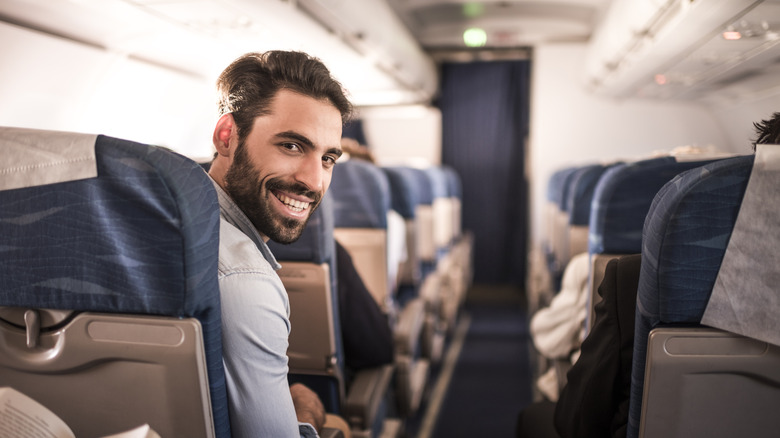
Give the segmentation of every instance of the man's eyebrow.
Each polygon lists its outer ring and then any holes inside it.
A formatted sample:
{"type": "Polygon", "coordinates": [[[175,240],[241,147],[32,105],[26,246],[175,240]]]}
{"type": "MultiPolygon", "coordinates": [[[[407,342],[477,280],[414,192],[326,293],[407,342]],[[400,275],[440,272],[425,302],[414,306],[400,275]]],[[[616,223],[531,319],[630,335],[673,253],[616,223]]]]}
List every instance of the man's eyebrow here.
{"type": "MultiPolygon", "coordinates": [[[[276,134],[275,137],[281,139],[292,140],[303,144],[310,148],[314,148],[313,142],[307,137],[301,134],[294,131],[285,131],[276,134]]],[[[328,149],[326,153],[333,154],[339,157],[344,153],[340,147],[333,147],[328,149]]]]}
{"type": "Polygon", "coordinates": [[[307,137],[294,131],[285,131],[276,134],[275,137],[280,139],[284,139],[293,140],[304,144],[309,147],[314,147],[313,142],[307,137]]]}

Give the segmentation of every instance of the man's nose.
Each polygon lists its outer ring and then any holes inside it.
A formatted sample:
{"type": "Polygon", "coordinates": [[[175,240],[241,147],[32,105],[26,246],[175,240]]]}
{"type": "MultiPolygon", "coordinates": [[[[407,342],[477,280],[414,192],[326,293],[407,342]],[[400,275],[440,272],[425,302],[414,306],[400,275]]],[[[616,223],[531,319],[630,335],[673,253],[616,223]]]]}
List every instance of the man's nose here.
{"type": "Polygon", "coordinates": [[[306,186],[308,190],[314,191],[320,193],[323,189],[323,174],[324,170],[322,164],[322,160],[318,157],[307,157],[301,161],[296,171],[295,179],[306,186]]]}

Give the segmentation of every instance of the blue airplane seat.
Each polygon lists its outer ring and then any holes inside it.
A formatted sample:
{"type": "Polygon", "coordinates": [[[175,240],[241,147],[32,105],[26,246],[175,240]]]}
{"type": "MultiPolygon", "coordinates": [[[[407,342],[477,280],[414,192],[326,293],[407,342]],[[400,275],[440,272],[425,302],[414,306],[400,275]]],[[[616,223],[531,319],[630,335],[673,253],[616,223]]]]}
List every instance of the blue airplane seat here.
{"type": "Polygon", "coordinates": [[[381,168],[386,175],[390,185],[391,199],[391,208],[402,216],[406,224],[406,239],[407,257],[402,265],[399,277],[399,284],[398,299],[401,306],[410,299],[418,295],[418,289],[422,280],[422,264],[417,249],[417,210],[423,196],[422,191],[426,188],[418,183],[418,171],[409,167],[395,166],[381,168]]]}
{"type": "Polygon", "coordinates": [[[407,258],[401,267],[397,299],[400,307],[404,307],[410,300],[420,297],[425,301],[426,311],[423,340],[423,355],[434,363],[442,357],[445,327],[441,321],[440,302],[440,280],[436,271],[431,271],[423,278],[423,262],[420,256],[418,237],[427,232],[421,229],[423,221],[418,217],[418,212],[423,211],[419,216],[425,216],[425,199],[428,206],[432,205],[432,195],[428,178],[423,170],[402,166],[391,166],[381,168],[386,174],[391,185],[392,208],[403,216],[406,223],[406,236],[407,258]]]}
{"type": "Polygon", "coordinates": [[[605,171],[595,189],[590,213],[589,252],[595,254],[633,254],[641,252],[642,228],[646,214],[655,195],[662,186],[681,172],[707,164],[713,160],[689,161],[677,161],[672,157],[663,157],[616,165],[605,171]]]}
{"type": "Polygon", "coordinates": [[[433,219],[434,223],[433,234],[434,242],[436,249],[436,259],[438,260],[449,252],[452,234],[452,211],[450,201],[448,177],[442,168],[438,166],[431,166],[423,169],[431,182],[431,186],[433,198],[433,219]]]}
{"type": "Polygon", "coordinates": [[[414,219],[416,215],[416,211],[417,205],[421,203],[423,196],[420,192],[426,188],[418,184],[418,182],[415,169],[409,167],[397,166],[389,166],[380,168],[386,173],[388,181],[390,185],[391,199],[391,207],[406,219],[414,219]]]}
{"type": "Polygon", "coordinates": [[[355,159],[338,163],[333,173],[330,189],[333,193],[335,222],[335,227],[362,228],[387,228],[387,218],[386,213],[391,209],[391,198],[389,182],[387,178],[377,166],[365,161],[355,159]]]}
{"type": "Polygon", "coordinates": [[[48,407],[69,424],[77,436],[104,436],[148,423],[163,436],[230,437],[230,429],[221,342],[220,300],[217,279],[219,209],[213,183],[197,163],[164,149],[110,137],[13,128],[0,128],[4,154],[0,166],[0,228],[2,260],[0,273],[0,386],[12,386],[48,407]],[[193,349],[188,354],[178,347],[186,345],[193,349]]]}
{"type": "Polygon", "coordinates": [[[269,246],[282,267],[278,272],[290,296],[291,316],[291,332],[288,353],[290,360],[290,371],[288,378],[291,383],[300,382],[315,390],[320,396],[328,412],[339,414],[347,420],[354,434],[365,436],[380,436],[385,428],[395,426],[394,420],[388,418],[389,387],[393,372],[392,365],[357,371],[348,380],[339,313],[337,262],[334,235],[334,201],[328,193],[311,217],[300,238],[294,243],[284,245],[269,241],[269,246]]]}
{"type": "MultiPolygon", "coordinates": [[[[334,201],[334,236],[350,254],[357,270],[366,286],[383,311],[387,314],[393,330],[395,346],[397,394],[400,412],[405,416],[413,414],[419,406],[427,380],[429,362],[420,357],[420,343],[425,317],[425,304],[421,298],[412,299],[401,308],[397,299],[398,276],[401,259],[396,252],[399,245],[405,245],[406,231],[396,228],[397,224],[392,218],[391,201],[390,184],[387,175],[378,166],[362,160],[352,159],[345,162],[339,162],[334,169],[328,196],[332,196],[334,201]]],[[[403,219],[399,215],[400,225],[404,229],[403,219]]]]}
{"type": "Polygon", "coordinates": [[[424,169],[411,167],[409,172],[415,179],[415,186],[419,197],[416,209],[416,228],[415,232],[416,238],[416,251],[421,264],[421,280],[425,279],[435,270],[437,253],[436,247],[433,235],[434,221],[434,188],[431,180],[424,169]]]}
{"type": "Polygon", "coordinates": [[[455,169],[446,165],[441,166],[447,177],[448,192],[450,196],[462,199],[462,185],[461,180],[459,175],[455,169]]]}
{"type": "Polygon", "coordinates": [[[458,239],[462,233],[462,199],[463,195],[462,188],[462,184],[460,176],[455,169],[449,166],[444,165],[441,167],[444,172],[447,179],[448,195],[450,197],[452,204],[452,239],[458,239]]]}
{"type": "MultiPolygon", "coordinates": [[[[777,283],[771,281],[777,266],[772,257],[755,258],[740,240],[741,222],[754,227],[769,226],[754,236],[771,247],[771,254],[776,249],[775,212],[769,212],[767,217],[746,216],[741,218],[755,177],[754,161],[759,155],[726,159],[683,173],[664,186],[654,199],[645,222],[637,305],[628,436],[774,436],[780,423],[774,409],[780,402],[780,349],[775,328],[767,327],[775,338],[771,344],[761,337],[745,337],[706,326],[719,327],[751,304],[776,316],[776,311],[771,300],[755,299],[756,288],[748,284],[755,280],[775,292],[777,283]],[[730,250],[748,257],[748,269],[739,269],[739,280],[730,291],[728,300],[733,309],[709,316],[713,301],[717,301],[723,270],[729,270],[730,250]],[[770,279],[761,276],[768,272],[770,279]]],[[[769,210],[777,210],[776,185],[756,198],[769,210]]],[[[752,313],[735,328],[738,333],[758,320],[762,324],[777,318],[764,319],[752,313]]],[[[759,174],[769,168],[762,165],[759,174]]]]}
{"type": "Polygon", "coordinates": [[[596,186],[603,173],[611,166],[595,164],[582,167],[577,170],[573,177],[572,185],[567,202],[568,206],[566,210],[570,212],[569,224],[579,226],[585,226],[589,225],[591,204],[596,186]]]}
{"type": "Polygon", "coordinates": [[[460,175],[455,169],[446,165],[440,166],[447,178],[452,222],[451,239],[451,257],[455,266],[459,273],[454,276],[453,281],[459,283],[458,288],[461,289],[460,295],[465,299],[466,290],[471,286],[473,278],[473,235],[470,231],[462,229],[462,187],[460,175]]]}
{"type": "Polygon", "coordinates": [[[568,195],[575,173],[583,166],[570,166],[554,172],[549,181],[547,190],[548,202],[546,209],[547,234],[545,248],[547,260],[553,291],[560,290],[562,275],[568,261],[568,226],[569,222],[568,201],[568,195]]]}
{"type": "Polygon", "coordinates": [[[566,201],[568,216],[568,230],[566,254],[565,260],[569,260],[576,255],[587,251],[588,231],[590,216],[591,204],[596,186],[601,176],[606,171],[607,165],[595,164],[581,167],[571,174],[571,179],[566,201]]]}
{"type": "Polygon", "coordinates": [[[673,157],[662,157],[614,165],[603,173],[595,189],[591,207],[588,240],[588,250],[591,261],[590,273],[588,285],[590,290],[585,329],[585,334],[589,332],[594,316],[594,307],[599,299],[597,289],[602,280],[606,263],[617,255],[634,254],[640,253],[642,249],[642,229],[644,221],[654,197],[664,184],[680,173],[709,163],[714,160],[690,161],[678,161],[673,157]]]}
{"type": "Polygon", "coordinates": [[[328,412],[342,415],[342,401],[345,395],[344,362],[338,302],[335,249],[333,237],[333,202],[327,194],[309,220],[299,239],[292,244],[280,244],[269,240],[268,246],[282,267],[278,273],[284,284],[290,300],[290,343],[288,348],[289,368],[288,379],[291,383],[300,382],[317,392],[328,412]]]}

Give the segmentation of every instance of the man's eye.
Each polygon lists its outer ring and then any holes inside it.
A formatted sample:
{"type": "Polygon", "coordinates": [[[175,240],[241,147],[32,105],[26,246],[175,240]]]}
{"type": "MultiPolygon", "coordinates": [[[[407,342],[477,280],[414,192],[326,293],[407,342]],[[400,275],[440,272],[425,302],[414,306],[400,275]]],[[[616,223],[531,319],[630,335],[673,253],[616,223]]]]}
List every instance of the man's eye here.
{"type": "Polygon", "coordinates": [[[323,156],[322,161],[323,159],[324,164],[328,166],[332,166],[336,164],[337,158],[332,156],[323,156]]]}
{"type": "Polygon", "coordinates": [[[300,150],[300,147],[295,143],[283,143],[282,146],[284,148],[291,151],[296,151],[300,150]]]}

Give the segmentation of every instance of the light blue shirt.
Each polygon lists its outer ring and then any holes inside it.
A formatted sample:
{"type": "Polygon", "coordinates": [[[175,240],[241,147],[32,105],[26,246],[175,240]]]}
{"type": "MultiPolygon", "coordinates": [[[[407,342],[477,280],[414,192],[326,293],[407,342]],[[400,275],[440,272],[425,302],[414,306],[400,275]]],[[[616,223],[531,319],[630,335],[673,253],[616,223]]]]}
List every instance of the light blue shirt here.
{"type": "Polygon", "coordinates": [[[290,331],[288,295],[276,271],[281,267],[251,222],[226,193],[215,182],[221,213],[218,276],[221,297],[223,341],[223,357],[226,375],[232,434],[233,438],[278,437],[318,437],[315,430],[309,423],[298,423],[287,380],[288,366],[287,350],[290,331]]]}

